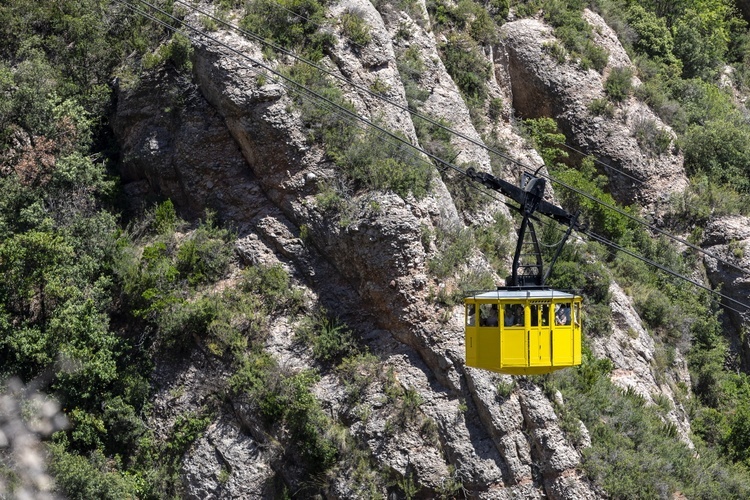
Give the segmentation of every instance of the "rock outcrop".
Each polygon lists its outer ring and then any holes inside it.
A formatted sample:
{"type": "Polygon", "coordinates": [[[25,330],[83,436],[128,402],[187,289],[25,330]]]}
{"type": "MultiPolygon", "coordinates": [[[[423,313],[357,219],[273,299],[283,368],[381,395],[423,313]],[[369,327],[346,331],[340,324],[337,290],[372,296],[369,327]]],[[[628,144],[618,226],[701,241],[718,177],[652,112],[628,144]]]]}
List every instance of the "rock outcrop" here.
{"type": "MultiPolygon", "coordinates": [[[[664,366],[656,362],[657,349],[665,350],[667,346],[657,346],[655,340],[644,327],[641,319],[633,306],[632,301],[617,284],[610,285],[612,317],[613,321],[611,336],[591,338],[591,349],[597,357],[611,359],[614,368],[610,378],[613,383],[624,390],[630,390],[642,397],[645,404],[655,404],[659,400],[668,401],[670,409],[666,416],[675,426],[679,436],[690,448],[694,447],[690,435],[690,423],[686,409],[676,395],[676,386],[690,387],[690,378],[687,363],[678,350],[673,349],[673,360],[671,366],[664,366]]],[[[667,359],[668,356],[661,355],[658,359],[667,359]]]]}
{"type": "Polygon", "coordinates": [[[730,299],[721,300],[728,307],[727,311],[737,334],[736,338],[738,345],[734,347],[741,353],[743,368],[750,369],[750,339],[741,333],[746,330],[750,321],[750,314],[742,304],[748,304],[750,298],[750,218],[742,216],[727,216],[710,221],[705,229],[703,246],[707,251],[703,258],[709,281],[713,287],[721,287],[721,293],[730,299]]]}
{"type": "MultiPolygon", "coordinates": [[[[633,67],[611,29],[595,13],[587,12],[586,19],[595,26],[598,41],[610,54],[609,64],[602,75],[593,69],[583,70],[574,59],[561,63],[550,54],[549,47],[562,44],[554,37],[552,28],[535,19],[524,19],[504,24],[501,29],[501,52],[507,61],[507,71],[510,77],[514,110],[524,118],[552,117],[556,119],[571,144],[585,154],[596,156],[609,178],[612,194],[624,204],[638,203],[646,206],[668,199],[671,193],[683,191],[687,185],[682,156],[673,147],[661,152],[647,151],[636,140],[640,128],[647,127],[674,138],[674,133],[643,103],[632,97],[617,106],[614,118],[610,119],[593,114],[589,108],[595,99],[605,99],[604,84],[606,77],[614,67],[633,67]]],[[[498,54],[498,68],[504,62],[498,54]]]]}

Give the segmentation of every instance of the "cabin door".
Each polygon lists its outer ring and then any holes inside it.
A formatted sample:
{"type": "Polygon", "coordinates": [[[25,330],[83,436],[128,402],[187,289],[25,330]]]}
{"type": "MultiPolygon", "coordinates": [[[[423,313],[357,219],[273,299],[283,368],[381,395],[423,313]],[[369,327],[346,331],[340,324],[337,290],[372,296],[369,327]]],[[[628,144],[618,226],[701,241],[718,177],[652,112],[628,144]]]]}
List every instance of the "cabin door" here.
{"type": "Polygon", "coordinates": [[[529,366],[551,366],[551,343],[550,320],[550,305],[542,303],[533,303],[526,307],[529,315],[528,328],[529,366]]]}

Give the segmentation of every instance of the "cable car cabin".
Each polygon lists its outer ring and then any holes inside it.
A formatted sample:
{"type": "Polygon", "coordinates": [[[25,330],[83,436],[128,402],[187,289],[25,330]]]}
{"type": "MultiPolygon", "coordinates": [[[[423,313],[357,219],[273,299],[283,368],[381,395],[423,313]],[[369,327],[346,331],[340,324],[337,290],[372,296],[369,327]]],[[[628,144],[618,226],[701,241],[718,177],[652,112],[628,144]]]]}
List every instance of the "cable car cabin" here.
{"type": "Polygon", "coordinates": [[[569,293],[547,289],[499,289],[495,291],[484,292],[465,298],[465,327],[466,365],[473,367],[511,375],[542,374],[581,364],[581,297],[569,293]]]}

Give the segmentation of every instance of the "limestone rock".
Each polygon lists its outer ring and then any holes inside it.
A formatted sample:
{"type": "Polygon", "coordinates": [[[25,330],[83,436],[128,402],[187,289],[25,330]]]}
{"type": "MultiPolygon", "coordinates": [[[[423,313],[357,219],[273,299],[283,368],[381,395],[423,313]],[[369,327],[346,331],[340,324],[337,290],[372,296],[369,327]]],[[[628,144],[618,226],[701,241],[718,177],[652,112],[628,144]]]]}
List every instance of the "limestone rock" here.
{"type": "MultiPolygon", "coordinates": [[[[710,221],[705,230],[703,246],[710,255],[704,254],[704,262],[709,281],[715,287],[721,286],[721,293],[738,302],[725,299],[721,300],[729,307],[727,311],[736,332],[740,332],[747,327],[750,318],[750,314],[740,304],[749,304],[750,297],[750,218],[743,216],[727,216],[710,221]]],[[[750,340],[746,339],[739,349],[742,355],[742,360],[745,367],[750,366],[750,340]]],[[[737,335],[738,339],[743,336],[737,335]]]]}
{"type": "MultiPolygon", "coordinates": [[[[574,60],[561,64],[551,56],[546,48],[552,44],[561,44],[554,37],[550,27],[535,19],[523,19],[505,24],[500,30],[513,96],[514,109],[525,118],[548,117],[555,118],[574,147],[594,156],[605,165],[604,170],[610,179],[613,195],[621,202],[628,204],[635,202],[647,205],[666,200],[671,193],[682,191],[687,185],[682,156],[671,149],[657,154],[641,147],[636,139],[639,128],[650,126],[674,138],[674,133],[646,106],[633,97],[619,105],[613,119],[592,115],[588,106],[596,99],[605,98],[603,87],[605,77],[592,69],[582,70],[574,60]]],[[[612,59],[605,71],[605,75],[616,65],[633,66],[611,30],[596,14],[588,12],[586,17],[599,34],[598,41],[611,53],[612,59]]],[[[503,62],[498,56],[498,64],[503,62]]]]}
{"type": "Polygon", "coordinates": [[[597,357],[610,359],[615,367],[610,377],[613,383],[625,390],[632,390],[642,397],[646,404],[654,404],[659,397],[667,398],[671,407],[667,417],[676,427],[681,440],[691,448],[694,446],[690,437],[690,423],[687,411],[676,396],[675,389],[679,383],[684,387],[690,387],[690,376],[686,361],[679,351],[675,348],[673,366],[663,367],[656,366],[655,357],[656,345],[654,340],[645,328],[630,299],[618,284],[612,283],[610,290],[612,298],[610,304],[613,316],[613,333],[607,337],[592,337],[591,342],[592,350],[597,357]]]}
{"type": "Polygon", "coordinates": [[[268,455],[262,446],[240,429],[238,424],[225,415],[211,424],[204,434],[192,446],[182,461],[182,475],[187,499],[219,499],[223,498],[244,499],[271,498],[275,496],[273,485],[273,477],[275,473],[270,464],[268,455]]]}
{"type": "MultiPolygon", "coordinates": [[[[416,477],[426,497],[454,480],[470,498],[593,498],[593,489],[580,472],[581,456],[560,430],[552,404],[539,389],[528,383],[500,395],[498,388],[507,378],[463,367],[463,309],[435,304],[428,262],[435,246],[422,241],[423,229],[463,225],[446,185],[436,177],[432,194],[420,201],[385,192],[358,192],[347,198],[346,221],[322,210],[316,196],[323,184],[340,176],[320,145],[311,144],[286,87],[273,79],[259,78],[258,61],[273,68],[277,63],[264,60],[261,47],[234,34],[219,32],[213,35],[247,57],[207,40],[195,39],[194,82],[166,72],[145,77],[136,89],[120,91],[114,129],[122,146],[125,185],[134,195],[171,197],[182,213],[196,218],[207,208],[215,209],[221,219],[238,227],[237,252],[242,265],[282,265],[310,302],[327,308],[346,322],[385,368],[393,370],[394,384],[413,395],[408,417],[398,417],[398,405],[378,373],[368,381],[356,409],[347,402],[345,383],[330,369],[312,389],[325,411],[365,446],[376,465],[396,477],[416,477]],[[165,96],[175,95],[175,89],[188,98],[165,107],[165,96]]],[[[331,6],[328,15],[339,39],[321,64],[331,71],[359,85],[346,91],[358,113],[370,119],[380,119],[412,141],[417,139],[410,115],[361,89],[379,87],[389,100],[405,105],[405,93],[395,62],[401,50],[416,46],[426,65],[420,84],[430,91],[423,112],[448,121],[454,129],[479,142],[487,130],[476,131],[467,107],[440,59],[438,45],[426,19],[391,7],[386,14],[362,0],[344,0],[331,6]],[[371,40],[360,48],[344,40],[335,20],[347,11],[358,14],[371,26],[371,40]],[[395,36],[405,26],[411,31],[408,39],[395,36]]],[[[507,37],[500,48],[487,48],[486,56],[495,63],[490,93],[509,97],[524,115],[535,105],[559,118],[575,140],[590,137],[590,151],[657,185],[669,177],[675,190],[683,178],[679,156],[648,157],[634,143],[627,122],[603,123],[587,115],[585,104],[602,93],[602,76],[567,65],[555,68],[540,48],[550,37],[548,28],[535,21],[518,21],[503,28],[507,37]]],[[[284,432],[269,440],[247,396],[237,395],[228,404],[233,414],[221,413],[185,456],[182,472],[186,493],[194,498],[255,498],[273,495],[269,480],[275,474],[291,485],[303,477],[297,465],[283,461],[284,432]]],[[[201,408],[211,394],[220,391],[228,368],[211,362],[198,350],[180,364],[162,360],[153,375],[157,385],[152,426],[160,438],[168,435],[177,415],[201,408]]],[[[317,366],[308,349],[296,341],[294,317],[278,317],[269,327],[263,348],[289,373],[317,366]]],[[[601,345],[599,354],[611,356],[619,370],[639,370],[636,381],[648,394],[665,390],[654,381],[648,363],[654,353],[645,338],[614,352],[601,345]]],[[[514,131],[509,103],[502,120],[490,132],[507,139],[514,156],[539,167],[541,160],[514,131]]],[[[490,170],[488,152],[472,141],[453,138],[461,160],[490,170]]],[[[341,474],[330,482],[329,498],[350,498],[358,495],[350,474],[341,474]]],[[[660,197],[652,190],[619,183],[621,196],[653,201],[660,197]]],[[[642,329],[626,298],[618,296],[616,303],[625,321],[642,329]]],[[[621,109],[621,120],[649,111],[632,101],[621,109]]],[[[480,223],[499,207],[493,201],[477,214],[480,223]]],[[[612,56],[613,64],[627,64],[625,51],[612,56]]],[[[612,35],[602,29],[603,43],[614,43],[612,35]]],[[[508,168],[502,173],[510,179],[516,173],[508,168]]]]}
{"type": "Polygon", "coordinates": [[[546,494],[551,498],[583,498],[592,499],[596,497],[593,488],[578,470],[581,459],[580,455],[567,441],[557,422],[557,417],[550,402],[538,387],[528,384],[522,384],[520,392],[521,406],[533,449],[537,458],[536,462],[540,468],[546,494]]]}

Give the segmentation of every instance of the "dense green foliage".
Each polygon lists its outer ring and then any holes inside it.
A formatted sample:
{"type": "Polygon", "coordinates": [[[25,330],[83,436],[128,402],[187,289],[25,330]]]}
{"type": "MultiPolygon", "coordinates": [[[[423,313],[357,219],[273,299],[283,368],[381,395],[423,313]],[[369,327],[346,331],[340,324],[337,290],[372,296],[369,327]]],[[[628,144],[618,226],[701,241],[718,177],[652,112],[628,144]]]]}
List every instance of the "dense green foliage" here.
{"type": "Polygon", "coordinates": [[[545,389],[551,394],[556,390],[561,391],[565,405],[556,407],[563,427],[574,442],[581,442],[579,420],[585,424],[590,434],[592,446],[584,450],[583,467],[587,474],[613,498],[667,498],[679,493],[689,498],[741,498],[746,496],[750,488],[746,469],[722,460],[715,450],[698,443],[697,450],[691,450],[677,438],[676,427],[666,419],[666,413],[672,408],[662,405],[646,405],[643,397],[632,391],[624,391],[613,384],[607,376],[612,367],[610,360],[596,360],[588,354],[580,368],[558,372],[544,380],[545,389]]]}
{"type": "Polygon", "coordinates": [[[326,1],[320,2],[313,0],[286,0],[279,2],[272,0],[262,0],[246,3],[246,12],[240,25],[244,28],[289,50],[300,50],[308,57],[316,61],[322,58],[327,46],[334,42],[332,35],[319,28],[325,23],[325,11],[326,1]]]}

